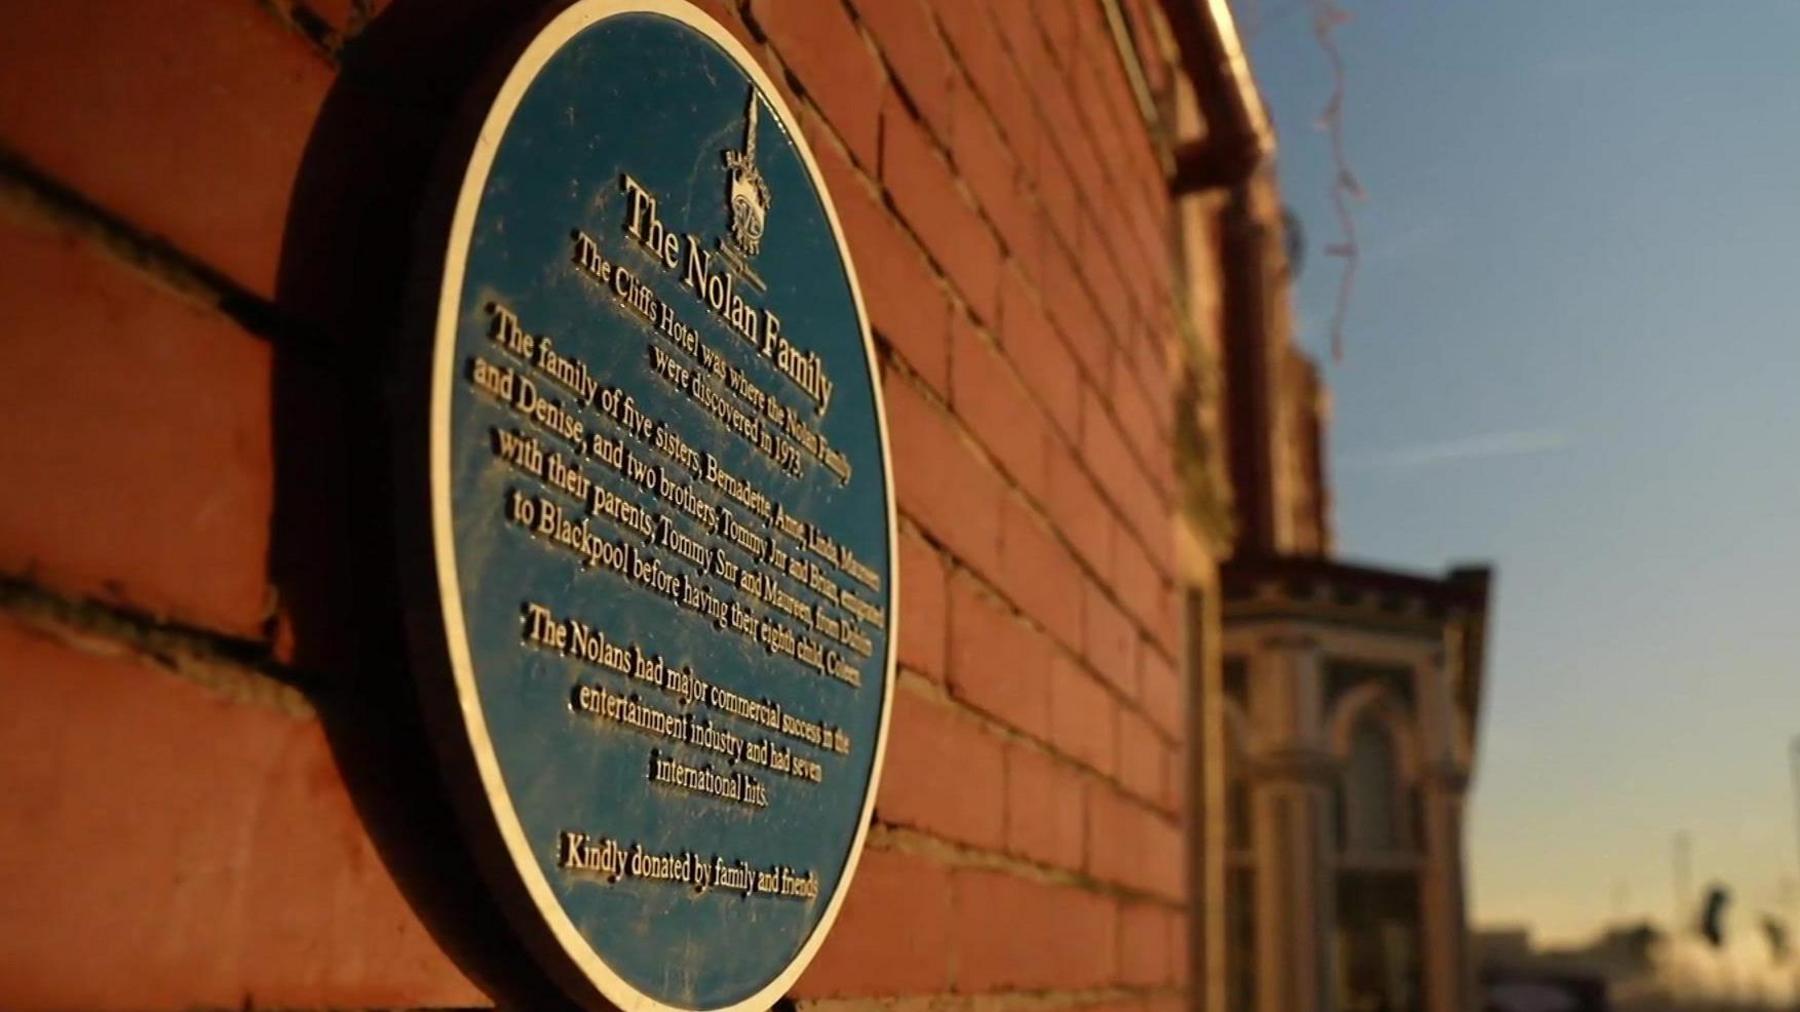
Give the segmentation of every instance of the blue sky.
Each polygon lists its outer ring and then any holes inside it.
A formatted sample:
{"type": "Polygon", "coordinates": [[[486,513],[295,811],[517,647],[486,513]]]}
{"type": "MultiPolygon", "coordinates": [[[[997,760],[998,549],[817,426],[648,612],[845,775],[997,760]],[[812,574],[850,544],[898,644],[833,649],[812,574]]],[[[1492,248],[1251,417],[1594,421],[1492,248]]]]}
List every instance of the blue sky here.
{"type": "Polygon", "coordinates": [[[1456,560],[1489,558],[1500,571],[1480,762],[1470,821],[1471,901],[1478,921],[1532,923],[1543,938],[1581,938],[1618,913],[1667,919],[1674,904],[1670,843],[1677,829],[1692,832],[1695,879],[1730,883],[1744,913],[1782,910],[1800,922],[1800,854],[1785,752],[1800,727],[1800,3],[1789,0],[1342,0],[1353,19],[1336,33],[1349,68],[1345,128],[1351,163],[1369,196],[1357,209],[1362,260],[1340,365],[1329,365],[1326,330],[1341,264],[1322,253],[1337,238],[1328,200],[1332,164],[1315,120],[1332,87],[1304,0],[1235,0],[1251,42],[1252,61],[1280,133],[1282,189],[1307,229],[1307,256],[1297,295],[1303,343],[1320,354],[1335,395],[1332,454],[1340,554],[1390,565],[1438,570],[1456,560]]]}

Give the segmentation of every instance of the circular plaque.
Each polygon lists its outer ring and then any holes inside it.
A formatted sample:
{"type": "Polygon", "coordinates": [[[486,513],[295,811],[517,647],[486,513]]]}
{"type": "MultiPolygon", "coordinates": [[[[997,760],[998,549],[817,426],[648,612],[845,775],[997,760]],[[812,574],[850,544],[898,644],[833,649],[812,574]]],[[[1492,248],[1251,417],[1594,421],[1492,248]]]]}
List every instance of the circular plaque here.
{"type": "Polygon", "coordinates": [[[789,108],[743,47],[707,16],[671,0],[581,0],[554,17],[528,42],[483,109],[435,276],[429,382],[430,599],[423,605],[422,690],[486,881],[550,971],[587,1006],[631,1009],[762,1009],[783,995],[822,942],[846,892],[868,826],[891,698],[894,632],[894,515],[884,416],[863,306],[836,213],[789,108]]]}

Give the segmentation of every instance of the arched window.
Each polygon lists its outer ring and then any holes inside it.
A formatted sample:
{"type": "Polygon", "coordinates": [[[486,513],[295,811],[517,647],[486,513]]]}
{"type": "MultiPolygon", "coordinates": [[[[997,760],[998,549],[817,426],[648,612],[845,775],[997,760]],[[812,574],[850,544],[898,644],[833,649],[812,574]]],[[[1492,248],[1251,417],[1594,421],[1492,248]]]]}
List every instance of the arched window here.
{"type": "Polygon", "coordinates": [[[1391,851],[1405,848],[1407,841],[1405,804],[1395,746],[1388,731],[1377,720],[1365,719],[1357,724],[1351,736],[1349,753],[1344,775],[1344,847],[1352,851],[1391,851]]]}

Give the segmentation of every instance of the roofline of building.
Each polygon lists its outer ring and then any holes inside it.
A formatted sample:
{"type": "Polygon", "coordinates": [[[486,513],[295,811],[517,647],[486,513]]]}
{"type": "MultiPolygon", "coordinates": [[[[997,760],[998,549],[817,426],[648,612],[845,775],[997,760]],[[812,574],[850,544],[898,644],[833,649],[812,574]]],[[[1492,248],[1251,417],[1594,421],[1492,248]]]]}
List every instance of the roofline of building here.
{"type": "Polygon", "coordinates": [[[1307,579],[1337,586],[1384,593],[1402,593],[1448,607],[1475,609],[1486,608],[1493,570],[1486,564],[1459,565],[1441,576],[1342,561],[1325,556],[1276,554],[1251,554],[1236,557],[1226,562],[1221,575],[1227,587],[1265,580],[1307,579]]]}
{"type": "Polygon", "coordinates": [[[1414,598],[1437,612],[1440,621],[1454,620],[1463,632],[1455,645],[1467,678],[1466,695],[1460,702],[1468,721],[1471,749],[1478,740],[1486,683],[1487,642],[1493,570],[1489,564],[1459,564],[1440,576],[1338,561],[1328,557],[1309,555],[1252,554],[1235,557],[1222,565],[1220,575],[1227,614],[1256,603],[1263,587],[1273,584],[1281,596],[1315,610],[1323,608],[1336,591],[1350,590],[1366,599],[1355,607],[1368,608],[1368,597],[1414,598]]]}
{"type": "Polygon", "coordinates": [[[1176,140],[1170,188],[1174,196],[1235,185],[1246,180],[1275,153],[1275,135],[1250,68],[1248,57],[1226,0],[1164,0],[1162,5],[1205,122],[1205,132],[1197,138],[1176,140]]]}

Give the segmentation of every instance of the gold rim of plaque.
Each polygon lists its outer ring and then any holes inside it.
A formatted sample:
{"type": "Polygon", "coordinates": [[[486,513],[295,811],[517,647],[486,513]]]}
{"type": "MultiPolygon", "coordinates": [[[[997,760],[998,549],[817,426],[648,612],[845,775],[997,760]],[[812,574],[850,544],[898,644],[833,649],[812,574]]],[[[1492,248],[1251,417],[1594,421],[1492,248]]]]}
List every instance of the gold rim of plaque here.
{"type": "MultiPolygon", "coordinates": [[[[521,893],[539,920],[528,928],[547,928],[555,949],[548,957],[577,972],[588,988],[582,1003],[596,1008],[596,997],[626,1012],[690,1012],[642,993],[613,970],[580,932],[555,897],[503,783],[500,767],[478,698],[462,605],[450,495],[451,475],[450,420],[456,339],[466,261],[483,191],[499,146],[521,100],[544,66],[575,36],[600,22],[622,14],[645,13],[667,17],[698,32],[719,47],[746,74],[775,113],[797,149],[826,212],[854,302],[874,408],[883,472],[889,591],[881,712],[871,768],[856,830],[839,880],[822,916],[786,967],[758,992],[734,1004],[715,1007],[708,1012],[750,1012],[767,1008],[785,994],[812,960],[836,920],[860,862],[884,760],[892,702],[895,659],[899,632],[897,536],[888,424],[866,308],[839,217],[815,158],[781,92],[744,46],[713,18],[682,0],[578,0],[545,23],[511,66],[481,119],[456,196],[436,292],[429,403],[429,480],[436,586],[447,665],[456,687],[455,703],[488,817],[465,812],[495,836],[509,859],[506,882],[521,893]]],[[[541,932],[529,931],[526,940],[542,950],[541,932]]]]}

